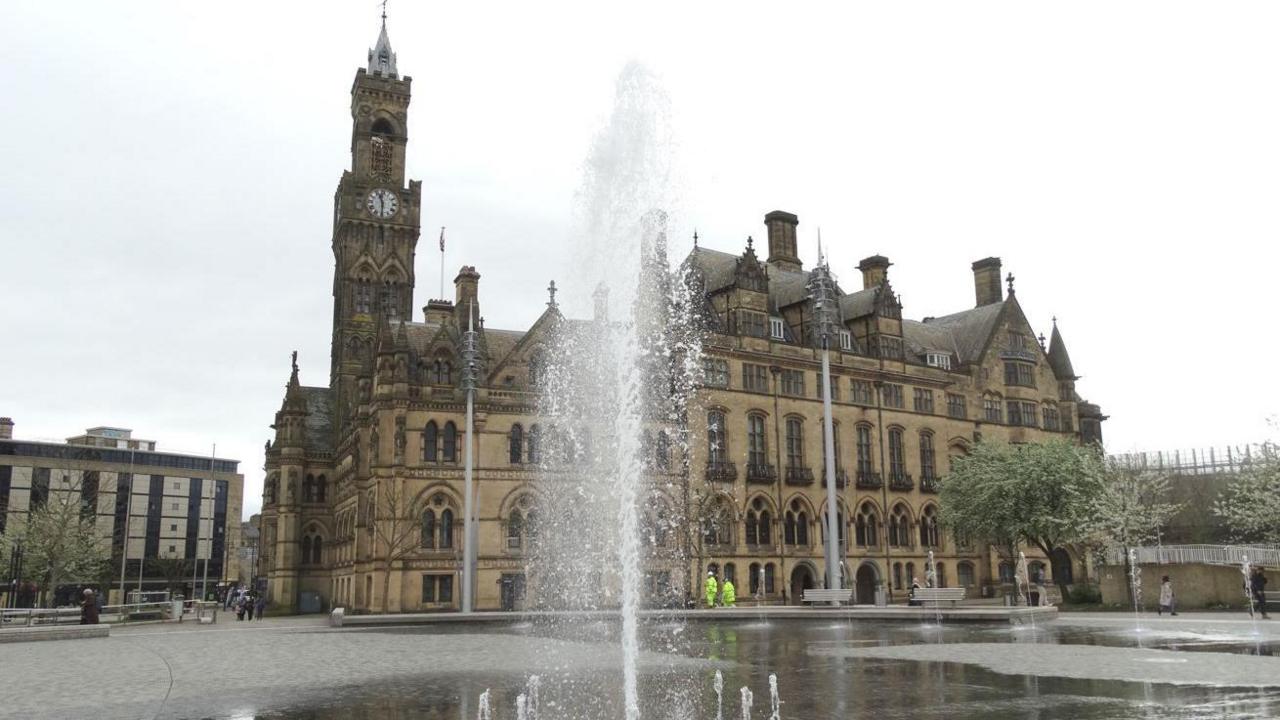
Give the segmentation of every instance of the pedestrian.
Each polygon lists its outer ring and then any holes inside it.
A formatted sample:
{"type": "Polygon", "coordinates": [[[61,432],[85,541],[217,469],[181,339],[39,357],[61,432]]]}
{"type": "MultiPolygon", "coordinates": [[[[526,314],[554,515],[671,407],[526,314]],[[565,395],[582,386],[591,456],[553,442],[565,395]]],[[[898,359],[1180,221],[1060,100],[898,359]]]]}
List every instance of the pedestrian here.
{"type": "Polygon", "coordinates": [[[243,621],[245,617],[245,603],[243,597],[239,597],[234,601],[233,606],[238,621],[243,621]]]}
{"type": "Polygon", "coordinates": [[[916,599],[917,592],[921,587],[919,579],[913,576],[911,584],[908,601],[908,606],[919,606],[923,603],[916,599]]]}
{"type": "Polygon", "coordinates": [[[247,620],[251,621],[254,619],[255,599],[251,593],[245,596],[245,604],[247,615],[247,620]]]}
{"type": "Polygon", "coordinates": [[[1255,606],[1263,619],[1269,619],[1266,609],[1265,587],[1267,583],[1267,579],[1261,566],[1254,566],[1249,581],[1249,588],[1253,601],[1251,605],[1251,615],[1252,617],[1255,606]]]}
{"type": "Polygon", "coordinates": [[[260,595],[256,602],[256,608],[257,620],[262,620],[267,602],[265,596],[266,595],[260,595]]]}
{"type": "Polygon", "coordinates": [[[85,588],[83,596],[83,601],[81,604],[81,625],[94,625],[99,624],[99,614],[97,602],[93,589],[85,588]]]}
{"type": "Polygon", "coordinates": [[[1166,575],[1162,577],[1157,613],[1160,615],[1167,611],[1172,617],[1178,614],[1175,609],[1174,591],[1170,577],[1166,575]]]}
{"type": "Polygon", "coordinates": [[[713,570],[709,570],[704,585],[704,591],[707,607],[713,609],[716,605],[716,599],[719,589],[719,584],[716,578],[716,574],[713,570]]]}
{"type": "Polygon", "coordinates": [[[727,577],[721,585],[722,605],[729,608],[735,607],[736,601],[736,590],[731,579],[727,577]]]}

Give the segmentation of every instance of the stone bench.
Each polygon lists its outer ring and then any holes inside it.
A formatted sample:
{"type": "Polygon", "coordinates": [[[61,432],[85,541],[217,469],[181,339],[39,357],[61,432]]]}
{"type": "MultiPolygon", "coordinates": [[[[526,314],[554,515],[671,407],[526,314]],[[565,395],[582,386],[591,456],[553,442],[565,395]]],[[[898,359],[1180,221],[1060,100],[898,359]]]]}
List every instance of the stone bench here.
{"type": "Polygon", "coordinates": [[[0,630],[0,643],[93,638],[108,637],[110,632],[110,626],[105,624],[96,625],[52,625],[29,627],[9,628],[0,630]]]}
{"type": "Polygon", "coordinates": [[[806,604],[820,603],[827,604],[835,603],[838,604],[846,604],[852,600],[853,589],[806,589],[803,593],[802,602],[806,604]]]}
{"type": "Polygon", "coordinates": [[[942,602],[950,602],[954,608],[956,602],[965,599],[965,588],[916,588],[912,594],[911,599],[922,605],[926,603],[931,603],[935,606],[942,602]]]}

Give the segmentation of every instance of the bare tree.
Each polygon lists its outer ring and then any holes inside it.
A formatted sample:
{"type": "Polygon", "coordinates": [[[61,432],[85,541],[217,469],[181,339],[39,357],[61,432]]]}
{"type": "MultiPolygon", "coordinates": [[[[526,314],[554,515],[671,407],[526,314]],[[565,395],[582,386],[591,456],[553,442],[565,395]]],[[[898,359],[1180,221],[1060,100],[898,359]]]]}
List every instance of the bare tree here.
{"type": "Polygon", "coordinates": [[[378,485],[376,493],[375,508],[371,514],[375,539],[375,546],[380,545],[383,552],[383,574],[382,613],[389,611],[389,593],[391,572],[394,565],[415,550],[419,543],[419,526],[410,497],[406,491],[402,480],[394,479],[378,485]]]}
{"type": "Polygon", "coordinates": [[[0,541],[0,552],[7,556],[11,545],[22,542],[24,554],[25,574],[41,584],[41,604],[50,603],[53,599],[50,593],[66,580],[91,581],[101,575],[103,565],[109,562],[109,539],[102,536],[97,529],[97,472],[83,468],[79,462],[72,461],[69,466],[52,470],[45,481],[32,489],[30,510],[24,515],[16,516],[0,541]]]}

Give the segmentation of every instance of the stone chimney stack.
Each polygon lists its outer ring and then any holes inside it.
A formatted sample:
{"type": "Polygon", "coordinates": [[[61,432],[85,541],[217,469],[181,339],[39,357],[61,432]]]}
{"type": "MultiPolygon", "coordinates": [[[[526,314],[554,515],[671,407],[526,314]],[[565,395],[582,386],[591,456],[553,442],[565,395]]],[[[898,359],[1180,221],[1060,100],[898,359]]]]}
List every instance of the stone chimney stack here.
{"type": "Polygon", "coordinates": [[[799,272],[804,269],[798,256],[796,230],[798,223],[798,216],[788,212],[776,210],[767,214],[764,219],[768,234],[769,255],[767,259],[768,264],[783,270],[799,272]]]}
{"type": "Polygon", "coordinates": [[[863,276],[864,290],[876,287],[883,283],[887,275],[887,269],[892,265],[886,256],[878,255],[873,255],[862,260],[858,267],[863,276]]]}
{"type": "Polygon", "coordinates": [[[13,435],[13,428],[14,424],[11,418],[7,417],[0,417],[0,439],[12,439],[13,435]]]}
{"type": "Polygon", "coordinates": [[[972,268],[974,275],[976,302],[978,307],[1003,301],[1003,288],[1001,282],[1001,260],[996,257],[989,257],[972,263],[972,268]]]}
{"type": "Polygon", "coordinates": [[[478,302],[478,283],[480,275],[473,266],[463,266],[454,280],[456,289],[454,309],[459,315],[461,326],[465,329],[467,316],[474,311],[475,317],[479,319],[480,313],[478,302]]]}

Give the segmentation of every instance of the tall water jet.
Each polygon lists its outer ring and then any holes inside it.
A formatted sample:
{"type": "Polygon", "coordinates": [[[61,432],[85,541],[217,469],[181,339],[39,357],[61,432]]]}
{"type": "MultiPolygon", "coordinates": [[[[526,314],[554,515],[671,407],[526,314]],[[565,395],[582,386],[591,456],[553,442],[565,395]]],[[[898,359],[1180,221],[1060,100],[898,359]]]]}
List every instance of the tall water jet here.
{"type": "Polygon", "coordinates": [[[569,319],[575,310],[572,294],[563,315],[553,303],[546,351],[534,362],[542,427],[531,429],[540,457],[531,459],[541,467],[538,543],[530,554],[530,573],[538,575],[535,592],[541,606],[564,609],[620,609],[624,717],[639,718],[637,668],[642,549],[639,501],[643,495],[652,511],[645,519],[646,558],[662,560],[675,530],[686,525],[685,508],[671,504],[655,479],[668,475],[673,450],[683,458],[685,407],[700,370],[700,337],[687,284],[673,279],[666,255],[669,160],[668,100],[654,78],[643,67],[631,63],[619,76],[613,113],[591,148],[578,198],[578,231],[568,269],[579,303],[592,308],[590,320],[569,319]],[[580,301],[591,291],[590,304],[580,301]]]}
{"type": "Polygon", "coordinates": [[[490,690],[486,689],[479,696],[477,720],[492,720],[492,716],[490,704],[490,690]]]}
{"type": "Polygon", "coordinates": [[[744,686],[740,689],[741,699],[741,720],[751,720],[751,712],[753,704],[753,693],[748,687],[744,686]]]}
{"type": "Polygon", "coordinates": [[[772,672],[769,677],[771,711],[770,720],[780,720],[780,696],[778,690],[777,676],[772,672]]]}
{"type": "MultiPolygon", "coordinates": [[[[937,588],[937,574],[935,557],[933,551],[929,550],[927,554],[926,575],[926,586],[930,588],[937,588]]],[[[935,620],[938,629],[941,629],[942,623],[942,616],[939,601],[933,600],[935,620]]]]}

